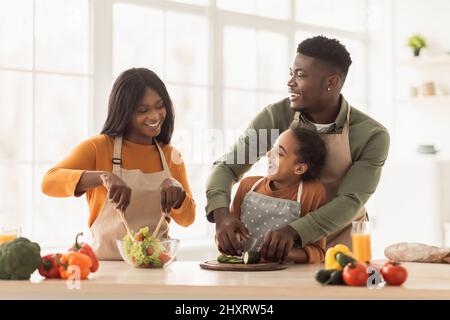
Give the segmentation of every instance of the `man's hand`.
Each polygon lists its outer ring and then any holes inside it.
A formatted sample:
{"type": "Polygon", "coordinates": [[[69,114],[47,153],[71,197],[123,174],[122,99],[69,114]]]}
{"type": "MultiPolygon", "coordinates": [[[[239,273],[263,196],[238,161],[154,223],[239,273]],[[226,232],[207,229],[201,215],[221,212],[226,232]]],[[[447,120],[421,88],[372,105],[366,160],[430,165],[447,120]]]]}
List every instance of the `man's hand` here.
{"type": "Polygon", "coordinates": [[[295,242],[301,240],[298,234],[291,226],[287,226],[277,230],[273,230],[266,233],[265,238],[260,251],[262,259],[269,261],[284,262],[286,259],[295,242]]]}
{"type": "Polygon", "coordinates": [[[242,246],[241,239],[249,239],[250,237],[248,231],[240,220],[232,216],[231,215],[228,208],[219,208],[213,211],[214,216],[216,225],[216,240],[218,244],[218,250],[224,254],[229,255],[240,256],[242,253],[242,246]]]}

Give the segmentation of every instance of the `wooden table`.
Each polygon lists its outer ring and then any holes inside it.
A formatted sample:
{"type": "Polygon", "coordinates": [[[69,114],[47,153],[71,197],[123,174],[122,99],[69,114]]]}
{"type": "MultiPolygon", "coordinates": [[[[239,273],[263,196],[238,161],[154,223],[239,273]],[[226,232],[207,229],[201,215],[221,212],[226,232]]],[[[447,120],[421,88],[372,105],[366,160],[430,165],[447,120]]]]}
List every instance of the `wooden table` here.
{"type": "Polygon", "coordinates": [[[31,281],[0,281],[0,299],[31,299],[35,298],[80,299],[92,298],[149,299],[450,299],[450,265],[438,264],[423,264],[405,263],[410,275],[407,281],[402,287],[386,287],[374,289],[339,286],[330,286],[324,287],[314,281],[314,274],[322,266],[314,265],[292,265],[282,271],[256,272],[219,272],[200,269],[199,262],[189,262],[179,261],[173,263],[165,269],[133,269],[124,262],[101,262],[99,271],[90,276],[90,280],[82,281],[79,289],[69,289],[66,282],[62,280],[44,280],[37,272],[32,275],[31,281]]]}

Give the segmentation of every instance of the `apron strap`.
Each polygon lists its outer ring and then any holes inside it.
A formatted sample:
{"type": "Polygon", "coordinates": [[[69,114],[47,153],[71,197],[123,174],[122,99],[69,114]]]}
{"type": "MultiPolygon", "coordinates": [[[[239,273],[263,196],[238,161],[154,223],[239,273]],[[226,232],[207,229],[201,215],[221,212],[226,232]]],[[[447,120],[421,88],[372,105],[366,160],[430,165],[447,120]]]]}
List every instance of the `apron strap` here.
{"type": "Polygon", "coordinates": [[[163,166],[163,170],[171,177],[171,176],[168,164],[164,154],[158,142],[154,137],[153,140],[153,141],[157,147],[157,148],[159,152],[161,161],[163,166]]]}
{"type": "MultiPolygon", "coordinates": [[[[122,136],[117,136],[114,140],[114,147],[112,163],[113,163],[113,173],[118,173],[120,177],[122,160],[121,158],[122,140],[123,140],[122,136]]],[[[163,168],[164,171],[170,176],[170,172],[168,164],[160,146],[159,145],[156,139],[153,139],[159,153],[163,168]]]]}
{"type": "Polygon", "coordinates": [[[256,181],[250,190],[249,192],[253,192],[257,185],[259,185],[259,183],[260,183],[266,178],[264,177],[260,178],[257,182],[256,181]]]}
{"type": "MultiPolygon", "coordinates": [[[[346,118],[346,123],[345,121],[343,131],[348,131],[349,127],[349,121],[350,117],[351,107],[349,104],[347,104],[348,108],[346,118]]],[[[298,111],[297,110],[294,114],[294,122],[299,122],[300,120],[300,112],[298,111]]]]}
{"type": "Polygon", "coordinates": [[[301,198],[303,190],[303,181],[304,180],[300,181],[297,194],[297,202],[301,203],[299,202],[301,202],[301,198]]]}
{"type": "Polygon", "coordinates": [[[121,158],[122,140],[122,136],[116,136],[114,139],[114,146],[112,162],[113,166],[113,173],[119,173],[119,175],[120,177],[122,160],[121,158]]]}
{"type": "MultiPolygon", "coordinates": [[[[300,181],[298,188],[297,195],[297,202],[300,202],[303,190],[303,181],[300,181]]],[[[263,177],[254,183],[249,192],[253,192],[254,190],[266,177],[263,177]]]]}
{"type": "Polygon", "coordinates": [[[346,122],[344,123],[343,132],[343,133],[347,133],[349,130],[349,123],[351,108],[351,107],[348,103],[347,107],[348,106],[347,114],[346,118],[346,122]]]}

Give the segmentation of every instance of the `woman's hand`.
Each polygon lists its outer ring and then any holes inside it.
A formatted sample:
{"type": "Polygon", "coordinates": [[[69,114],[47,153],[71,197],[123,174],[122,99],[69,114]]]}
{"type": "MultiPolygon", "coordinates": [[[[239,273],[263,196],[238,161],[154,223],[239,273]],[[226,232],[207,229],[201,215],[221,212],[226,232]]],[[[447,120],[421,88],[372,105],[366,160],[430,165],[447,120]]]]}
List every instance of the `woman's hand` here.
{"type": "Polygon", "coordinates": [[[186,194],[181,184],[176,180],[172,178],[167,178],[162,182],[160,186],[161,196],[161,208],[164,213],[169,213],[172,208],[177,209],[181,206],[186,196],[186,194]]]}
{"type": "Polygon", "coordinates": [[[105,173],[100,176],[107,191],[107,196],[110,201],[115,205],[116,209],[124,213],[130,202],[131,196],[131,188],[127,186],[125,182],[121,180],[118,176],[112,173],[105,173]]]}

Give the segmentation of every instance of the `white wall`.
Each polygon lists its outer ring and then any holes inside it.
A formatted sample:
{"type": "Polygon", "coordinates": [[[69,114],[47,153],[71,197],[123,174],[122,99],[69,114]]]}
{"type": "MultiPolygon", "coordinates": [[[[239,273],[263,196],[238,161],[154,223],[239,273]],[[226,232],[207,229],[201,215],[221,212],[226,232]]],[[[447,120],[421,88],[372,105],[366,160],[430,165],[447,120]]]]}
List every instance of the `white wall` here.
{"type": "MultiPolygon", "coordinates": [[[[397,63],[396,68],[396,82],[395,87],[397,92],[396,117],[395,121],[397,143],[401,143],[401,147],[410,151],[415,149],[417,144],[424,143],[436,144],[438,148],[446,153],[450,152],[450,146],[447,141],[449,136],[448,130],[450,119],[450,104],[438,105],[414,105],[400,102],[408,97],[408,88],[412,85],[419,85],[427,80],[431,80],[450,89],[450,64],[412,68],[397,63]]],[[[411,49],[407,48],[405,44],[409,36],[413,33],[420,32],[427,40],[429,46],[420,54],[432,56],[442,55],[450,51],[450,23],[449,19],[450,7],[450,2],[445,0],[416,0],[412,1],[402,0],[395,0],[395,51],[397,61],[411,56],[411,49]]]]}
{"type": "Polygon", "coordinates": [[[394,61],[393,44],[394,17],[393,6],[393,0],[369,0],[368,5],[368,24],[367,28],[368,32],[368,62],[369,110],[370,114],[387,128],[392,135],[394,128],[394,114],[393,101],[394,87],[393,83],[394,79],[393,68],[394,61]]]}
{"type": "Polygon", "coordinates": [[[374,221],[374,253],[376,257],[383,257],[383,249],[392,242],[413,241],[437,245],[444,245],[443,224],[450,216],[446,209],[444,191],[450,180],[441,173],[448,170],[450,149],[448,129],[450,121],[450,105],[413,105],[408,100],[410,85],[418,85],[427,80],[431,80],[450,88],[450,66],[430,66],[415,68],[398,62],[412,56],[411,49],[406,46],[408,37],[414,33],[420,33],[427,39],[429,48],[420,53],[425,56],[441,55],[450,50],[450,23],[447,16],[450,11],[450,1],[442,0],[369,0],[368,30],[369,34],[369,113],[387,127],[391,135],[391,148],[378,189],[367,205],[369,213],[374,221]],[[435,144],[440,151],[439,155],[419,155],[416,150],[418,144],[435,144]]]}
{"type": "Polygon", "coordinates": [[[448,122],[450,121],[450,108],[444,105],[424,106],[410,104],[407,100],[410,86],[418,86],[428,80],[432,80],[450,90],[450,65],[444,66],[440,65],[414,68],[398,63],[412,56],[411,49],[406,46],[408,37],[414,33],[420,33],[426,38],[429,47],[423,50],[421,55],[426,56],[442,55],[450,51],[450,22],[447,17],[450,12],[450,2],[443,0],[369,0],[368,13],[369,59],[369,108],[370,114],[388,128],[391,134],[393,146],[391,150],[397,155],[406,152],[414,153],[418,144],[425,143],[434,143],[442,150],[450,153],[450,146],[446,143],[448,122]]]}

